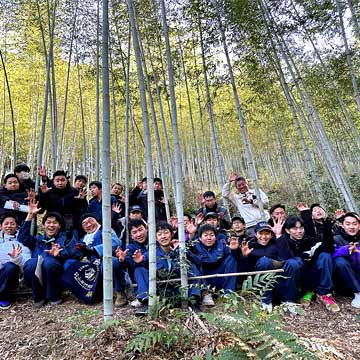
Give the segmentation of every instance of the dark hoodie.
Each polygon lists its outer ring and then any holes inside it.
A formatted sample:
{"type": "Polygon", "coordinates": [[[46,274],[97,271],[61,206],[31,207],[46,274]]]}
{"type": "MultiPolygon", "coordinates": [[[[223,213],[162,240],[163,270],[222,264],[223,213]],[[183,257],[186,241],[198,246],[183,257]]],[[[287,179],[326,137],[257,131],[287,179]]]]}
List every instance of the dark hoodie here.
{"type": "Polygon", "coordinates": [[[59,189],[54,186],[46,193],[40,193],[39,198],[39,206],[42,210],[46,210],[49,212],[55,211],[61,214],[65,219],[70,218],[72,219],[73,224],[78,222],[82,213],[86,211],[87,207],[87,199],[82,199],[76,198],[79,193],[76,189],[70,186],[69,181],[64,189],[59,189]]]}

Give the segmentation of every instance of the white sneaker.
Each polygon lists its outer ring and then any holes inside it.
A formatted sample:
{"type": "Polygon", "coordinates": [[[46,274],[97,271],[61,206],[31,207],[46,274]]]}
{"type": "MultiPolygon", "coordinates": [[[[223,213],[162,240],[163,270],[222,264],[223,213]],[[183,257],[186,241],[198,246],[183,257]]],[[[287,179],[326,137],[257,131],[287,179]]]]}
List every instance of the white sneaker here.
{"type": "Polygon", "coordinates": [[[282,303],[284,307],[285,311],[287,311],[292,315],[298,315],[299,313],[298,305],[296,303],[290,302],[282,302],[282,303]]]}
{"type": "Polygon", "coordinates": [[[261,305],[262,310],[267,311],[265,312],[271,313],[273,309],[272,303],[267,304],[267,303],[262,302],[261,305]]]}
{"type": "Polygon", "coordinates": [[[143,305],[136,297],[136,299],[130,302],[130,306],[135,308],[139,308],[143,306],[143,305]]]}
{"type": "Polygon", "coordinates": [[[351,303],[351,306],[355,308],[360,308],[360,293],[355,293],[355,296],[351,303]]]}
{"type": "Polygon", "coordinates": [[[215,306],[214,300],[213,299],[211,295],[212,294],[204,294],[202,298],[202,305],[207,306],[215,306]]]}

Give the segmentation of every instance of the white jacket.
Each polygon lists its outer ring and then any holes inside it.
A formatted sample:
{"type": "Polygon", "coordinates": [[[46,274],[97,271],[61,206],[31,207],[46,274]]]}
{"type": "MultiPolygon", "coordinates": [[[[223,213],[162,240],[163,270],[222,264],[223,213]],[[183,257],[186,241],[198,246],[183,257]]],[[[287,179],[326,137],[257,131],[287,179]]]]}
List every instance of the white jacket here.
{"type": "MultiPolygon", "coordinates": [[[[251,227],[255,225],[262,220],[261,216],[261,212],[258,206],[258,200],[254,197],[256,194],[254,189],[250,189],[245,193],[233,193],[230,191],[231,183],[227,182],[223,187],[222,192],[222,197],[232,202],[237,208],[240,215],[244,218],[247,228],[251,227]],[[245,198],[252,199],[252,203],[247,203],[245,204],[241,201],[245,198]]],[[[269,202],[267,195],[259,188],[261,200],[264,205],[267,205],[269,202]]],[[[270,218],[268,211],[265,210],[266,221],[270,218]]]]}

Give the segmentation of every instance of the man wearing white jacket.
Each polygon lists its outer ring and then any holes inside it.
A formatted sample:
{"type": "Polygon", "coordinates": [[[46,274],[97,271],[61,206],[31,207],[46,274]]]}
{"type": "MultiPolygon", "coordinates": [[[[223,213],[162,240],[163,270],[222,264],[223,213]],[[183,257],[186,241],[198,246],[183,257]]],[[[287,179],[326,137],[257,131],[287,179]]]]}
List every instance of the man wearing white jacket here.
{"type": "MultiPolygon", "coordinates": [[[[232,202],[236,207],[239,213],[245,221],[248,234],[251,235],[253,234],[255,225],[262,220],[261,213],[260,209],[258,205],[258,200],[254,189],[250,189],[247,180],[243,177],[233,172],[229,175],[228,182],[223,186],[222,193],[222,197],[232,202]],[[237,192],[231,192],[231,185],[234,181],[237,192]]],[[[267,196],[263,191],[259,189],[260,193],[261,200],[265,208],[269,204],[269,200],[267,196]]],[[[268,212],[265,210],[266,220],[268,220],[269,216],[268,212]]]]}
{"type": "Polygon", "coordinates": [[[24,263],[31,258],[31,253],[29,249],[21,244],[17,240],[17,229],[18,225],[15,216],[11,214],[4,214],[0,220],[0,228],[1,226],[0,235],[0,310],[6,310],[10,308],[9,300],[13,292],[17,288],[19,281],[19,275],[23,268],[24,263]]]}

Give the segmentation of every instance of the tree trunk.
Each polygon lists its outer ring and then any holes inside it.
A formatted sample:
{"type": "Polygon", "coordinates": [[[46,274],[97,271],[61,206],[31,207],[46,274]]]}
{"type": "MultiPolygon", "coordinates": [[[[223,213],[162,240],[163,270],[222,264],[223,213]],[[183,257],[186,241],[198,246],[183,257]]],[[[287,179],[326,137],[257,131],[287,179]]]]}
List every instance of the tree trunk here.
{"type": "Polygon", "coordinates": [[[171,52],[166,15],[166,10],[164,0],[161,0],[161,5],[162,25],[166,47],[166,56],[168,69],[168,73],[170,96],[172,114],[171,119],[174,146],[175,176],[176,181],[175,185],[176,193],[175,199],[176,201],[176,207],[178,222],[178,234],[179,238],[180,260],[181,282],[181,293],[183,300],[183,306],[187,306],[187,300],[186,302],[188,291],[187,268],[185,240],[184,216],[183,203],[183,185],[181,169],[181,154],[178,131],[177,118],[177,113],[175,91],[174,78],[171,55],[170,50],[171,52]]]}
{"type": "Polygon", "coordinates": [[[148,216],[149,260],[149,298],[148,302],[149,306],[149,312],[150,316],[155,317],[156,315],[157,300],[156,293],[156,254],[155,211],[155,206],[153,176],[152,154],[151,143],[151,138],[149,125],[148,112],[146,100],[146,95],[140,50],[137,29],[135,21],[135,11],[132,0],[127,0],[128,10],[132,33],[134,51],[135,55],[141,102],[142,116],[143,124],[146,155],[146,164],[147,186],[148,190],[147,194],[148,206],[148,216]]]}
{"type": "Polygon", "coordinates": [[[103,0],[102,11],[102,21],[103,25],[102,30],[102,81],[103,125],[102,163],[102,226],[103,248],[103,286],[104,320],[107,321],[111,320],[113,316],[113,286],[112,263],[111,209],[110,192],[110,183],[111,179],[110,162],[111,157],[110,148],[110,107],[109,84],[109,69],[108,60],[109,38],[108,0],[103,0]]]}

